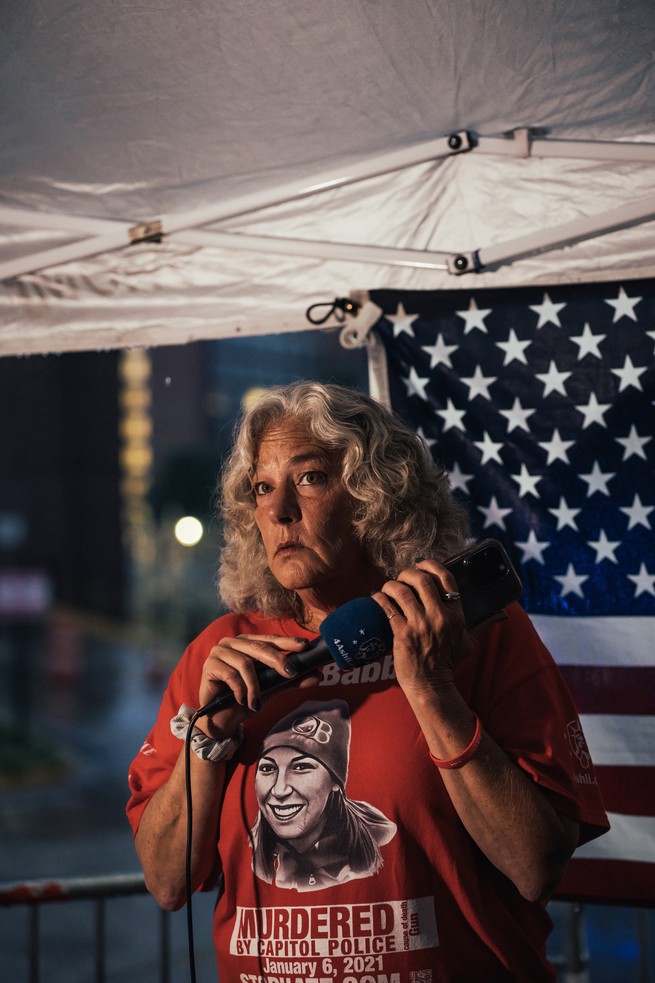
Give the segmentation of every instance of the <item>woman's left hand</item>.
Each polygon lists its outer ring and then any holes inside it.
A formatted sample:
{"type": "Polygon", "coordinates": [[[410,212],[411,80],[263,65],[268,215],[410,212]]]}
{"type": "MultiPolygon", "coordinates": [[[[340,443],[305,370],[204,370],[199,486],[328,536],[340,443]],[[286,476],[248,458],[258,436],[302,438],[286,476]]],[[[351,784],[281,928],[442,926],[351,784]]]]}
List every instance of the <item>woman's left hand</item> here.
{"type": "Polygon", "coordinates": [[[402,571],[395,580],[388,581],[372,598],[382,607],[390,621],[394,639],[394,665],[399,684],[406,692],[438,689],[452,686],[453,671],[475,642],[475,634],[467,630],[455,577],[446,567],[434,560],[422,560],[414,567],[402,571]],[[449,598],[450,593],[457,594],[456,598],[449,598]]]}

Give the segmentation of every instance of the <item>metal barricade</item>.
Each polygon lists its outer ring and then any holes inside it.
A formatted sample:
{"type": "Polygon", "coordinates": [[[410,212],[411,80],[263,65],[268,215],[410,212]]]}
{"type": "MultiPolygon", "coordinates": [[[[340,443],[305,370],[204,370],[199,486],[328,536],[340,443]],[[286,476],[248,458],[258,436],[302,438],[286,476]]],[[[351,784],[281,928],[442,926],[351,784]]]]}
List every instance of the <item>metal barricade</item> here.
{"type": "MultiPolygon", "coordinates": [[[[65,879],[54,881],[29,881],[24,883],[0,885],[0,907],[23,905],[29,908],[29,927],[27,935],[27,946],[29,973],[29,983],[40,983],[41,956],[40,949],[40,908],[45,904],[85,900],[94,903],[95,944],[94,948],[95,978],[96,983],[106,983],[106,905],[109,900],[129,895],[147,894],[143,876],[139,874],[121,874],[119,875],[65,879]]],[[[169,913],[161,910],[159,944],[160,983],[170,983],[170,962],[169,913]]]]}

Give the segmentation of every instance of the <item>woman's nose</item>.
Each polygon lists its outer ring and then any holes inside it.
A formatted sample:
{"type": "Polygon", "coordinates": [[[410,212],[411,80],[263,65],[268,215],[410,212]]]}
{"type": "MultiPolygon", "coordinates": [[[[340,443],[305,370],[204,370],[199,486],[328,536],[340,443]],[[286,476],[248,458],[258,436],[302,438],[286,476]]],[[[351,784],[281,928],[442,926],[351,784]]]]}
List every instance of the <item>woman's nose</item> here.
{"type": "Polygon", "coordinates": [[[295,488],[286,484],[282,484],[273,491],[269,498],[269,507],[271,518],[275,521],[282,524],[289,524],[299,519],[301,513],[295,488]]]}
{"type": "Polygon", "coordinates": [[[288,796],[292,791],[292,789],[288,782],[285,768],[281,769],[277,774],[271,792],[277,799],[282,799],[288,796]]]}

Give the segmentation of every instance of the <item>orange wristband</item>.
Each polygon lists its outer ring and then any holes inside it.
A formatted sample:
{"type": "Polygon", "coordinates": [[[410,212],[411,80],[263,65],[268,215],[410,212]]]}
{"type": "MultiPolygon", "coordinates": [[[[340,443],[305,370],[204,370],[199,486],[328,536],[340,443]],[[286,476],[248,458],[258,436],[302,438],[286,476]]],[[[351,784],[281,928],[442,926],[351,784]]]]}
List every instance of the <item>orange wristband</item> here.
{"type": "Polygon", "coordinates": [[[437,767],[447,769],[458,769],[471,760],[479,748],[483,734],[482,724],[478,716],[474,712],[474,716],[476,723],[475,730],[471,741],[467,748],[459,755],[450,759],[438,759],[430,753],[430,757],[437,767]]]}

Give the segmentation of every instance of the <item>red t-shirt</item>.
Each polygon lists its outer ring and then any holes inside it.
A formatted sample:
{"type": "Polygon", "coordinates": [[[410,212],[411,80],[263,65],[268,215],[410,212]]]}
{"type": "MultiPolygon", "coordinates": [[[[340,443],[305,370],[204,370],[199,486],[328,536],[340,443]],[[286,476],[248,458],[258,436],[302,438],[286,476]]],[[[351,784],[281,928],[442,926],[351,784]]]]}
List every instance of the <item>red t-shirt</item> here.
{"type": "MultiPolygon", "coordinates": [[[[552,924],[543,904],[525,901],[510,881],[486,859],[466,831],[452,805],[415,718],[394,676],[391,656],[346,673],[329,664],[315,687],[285,689],[245,724],[245,740],[228,772],[217,848],[224,875],[223,890],[215,911],[214,933],[221,983],[457,983],[554,980],[554,974],[545,957],[545,943],[552,924]]],[[[575,708],[555,664],[519,604],[514,604],[456,670],[456,685],[489,734],[546,793],[559,811],[580,821],[583,842],[605,831],[608,825],[575,708]]],[[[295,622],[264,619],[256,615],[228,615],[215,621],[191,644],[171,676],[156,724],[131,766],[128,815],[134,831],[151,795],[168,778],[182,747],[170,732],[170,721],[182,703],[197,707],[201,669],[211,647],[222,637],[245,633],[308,636],[295,622]]]]}

